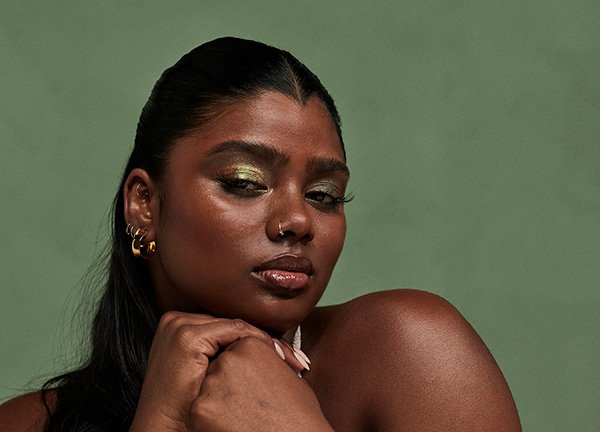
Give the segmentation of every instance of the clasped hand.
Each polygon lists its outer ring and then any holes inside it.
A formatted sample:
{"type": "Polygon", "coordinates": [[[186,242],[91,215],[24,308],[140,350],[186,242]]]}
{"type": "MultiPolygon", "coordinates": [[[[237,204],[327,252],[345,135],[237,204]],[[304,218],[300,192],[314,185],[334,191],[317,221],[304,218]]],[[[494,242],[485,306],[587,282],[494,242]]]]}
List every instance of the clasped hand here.
{"type": "Polygon", "coordinates": [[[287,345],[274,339],[263,331],[241,320],[221,319],[206,315],[175,312],[168,312],[161,319],[153,341],[139,402],[130,431],[179,431],[183,432],[244,431],[281,431],[332,430],[325,419],[315,395],[306,382],[296,375],[304,368],[287,345]]]}

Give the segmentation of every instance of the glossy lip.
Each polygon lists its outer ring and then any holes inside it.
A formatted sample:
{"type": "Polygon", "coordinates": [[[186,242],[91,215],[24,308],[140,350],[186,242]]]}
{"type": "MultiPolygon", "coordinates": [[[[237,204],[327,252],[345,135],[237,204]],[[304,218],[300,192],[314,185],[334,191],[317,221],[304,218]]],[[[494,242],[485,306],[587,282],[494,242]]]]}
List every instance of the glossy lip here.
{"type": "Polygon", "coordinates": [[[302,256],[291,254],[283,254],[263,263],[252,270],[252,275],[261,280],[270,291],[278,295],[286,297],[293,297],[306,287],[313,273],[313,268],[312,263],[309,259],[302,256]]]}
{"type": "Polygon", "coordinates": [[[312,275],[313,271],[312,263],[309,259],[302,256],[291,254],[283,254],[272,259],[264,263],[253,269],[256,272],[266,270],[281,270],[291,272],[295,272],[304,273],[308,275],[312,275]]]}

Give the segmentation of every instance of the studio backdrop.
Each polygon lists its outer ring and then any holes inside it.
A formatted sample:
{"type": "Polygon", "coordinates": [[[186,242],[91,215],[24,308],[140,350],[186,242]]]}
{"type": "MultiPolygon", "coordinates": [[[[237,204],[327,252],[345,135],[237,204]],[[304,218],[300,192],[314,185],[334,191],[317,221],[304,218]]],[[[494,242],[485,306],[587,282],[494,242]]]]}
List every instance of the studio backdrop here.
{"type": "Polygon", "coordinates": [[[0,392],[2,399],[34,386],[72,363],[85,327],[85,312],[75,313],[90,264],[103,253],[107,240],[109,207],[133,139],[138,115],[158,75],[192,47],[216,37],[230,35],[256,39],[291,51],[317,73],[335,98],[341,114],[355,200],[347,206],[348,230],[346,246],[322,304],[337,303],[368,292],[403,287],[426,289],[450,300],[474,326],[490,348],[511,386],[526,432],[594,432],[600,429],[600,7],[598,0],[502,1],[154,1],[100,1],[4,1],[0,22],[0,392]]]}

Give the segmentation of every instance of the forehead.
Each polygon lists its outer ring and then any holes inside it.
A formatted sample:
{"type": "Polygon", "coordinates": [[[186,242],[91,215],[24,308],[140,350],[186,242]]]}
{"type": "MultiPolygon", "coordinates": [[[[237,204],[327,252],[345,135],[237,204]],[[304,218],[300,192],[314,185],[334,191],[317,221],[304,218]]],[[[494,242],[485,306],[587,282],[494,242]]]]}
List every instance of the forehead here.
{"type": "Polygon", "coordinates": [[[274,148],[278,151],[291,156],[304,153],[327,158],[344,160],[343,150],[334,121],[323,103],[317,97],[312,97],[303,103],[277,92],[263,92],[250,99],[232,103],[207,124],[195,131],[177,140],[173,150],[175,154],[188,153],[209,155],[214,146],[230,141],[243,141],[260,143],[274,148]]]}

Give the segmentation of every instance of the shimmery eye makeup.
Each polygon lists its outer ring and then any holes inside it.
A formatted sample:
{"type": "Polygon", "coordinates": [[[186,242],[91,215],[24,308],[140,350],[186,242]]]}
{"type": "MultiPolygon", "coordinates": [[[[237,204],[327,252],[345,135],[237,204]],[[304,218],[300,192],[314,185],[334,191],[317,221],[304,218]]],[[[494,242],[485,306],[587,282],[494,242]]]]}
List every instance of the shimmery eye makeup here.
{"type": "Polygon", "coordinates": [[[335,210],[340,206],[352,200],[353,196],[341,195],[340,193],[335,185],[326,183],[316,185],[304,194],[308,200],[317,208],[324,210],[335,210]]]}
{"type": "Polygon", "coordinates": [[[233,177],[243,180],[250,181],[258,183],[265,183],[264,177],[261,171],[255,167],[248,164],[239,165],[229,170],[226,174],[233,177]]]}
{"type": "MultiPolygon", "coordinates": [[[[217,181],[225,191],[234,195],[242,197],[251,197],[261,195],[267,192],[272,186],[272,179],[270,173],[265,174],[264,170],[251,163],[240,162],[237,165],[225,167],[218,171],[216,177],[217,181]]],[[[310,183],[305,190],[304,195],[305,200],[312,206],[319,210],[329,212],[336,211],[339,207],[352,200],[353,196],[343,195],[344,186],[338,181],[331,179],[323,178],[310,183]]]]}
{"type": "Polygon", "coordinates": [[[222,186],[228,191],[239,195],[246,196],[260,194],[266,192],[267,188],[266,181],[260,170],[253,166],[248,164],[242,164],[225,170],[217,176],[217,179],[222,186]]]}

